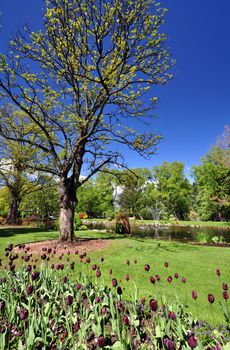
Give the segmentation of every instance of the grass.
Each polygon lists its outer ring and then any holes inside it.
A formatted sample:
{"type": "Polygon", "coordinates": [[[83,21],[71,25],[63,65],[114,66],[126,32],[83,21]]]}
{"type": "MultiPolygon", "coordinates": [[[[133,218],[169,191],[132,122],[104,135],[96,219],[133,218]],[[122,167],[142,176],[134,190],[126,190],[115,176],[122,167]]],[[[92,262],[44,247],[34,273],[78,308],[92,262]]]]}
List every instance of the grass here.
{"type": "MultiPolygon", "coordinates": [[[[166,241],[158,241],[150,239],[140,239],[109,234],[93,231],[82,231],[77,233],[78,237],[93,238],[113,238],[112,245],[104,250],[94,252],[90,254],[92,264],[95,263],[101,266],[102,272],[102,276],[106,283],[110,283],[108,270],[112,268],[113,272],[113,276],[120,280],[127,297],[133,297],[134,288],[134,283],[138,286],[140,298],[144,296],[148,298],[151,296],[159,300],[162,295],[166,296],[167,301],[181,303],[188,303],[188,310],[192,312],[195,317],[217,324],[221,324],[224,320],[219,303],[222,299],[222,282],[229,283],[230,281],[229,258],[230,252],[229,248],[209,247],[195,246],[181,243],[166,241]],[[151,284],[148,277],[160,274],[161,280],[159,284],[151,284]],[[210,306],[207,300],[207,294],[212,293],[215,297],[215,303],[210,306]],[[191,296],[192,290],[198,291],[197,308],[191,296]],[[150,271],[146,272],[144,268],[145,263],[150,265],[150,271]],[[218,267],[221,271],[221,276],[217,277],[215,272],[218,267]],[[172,276],[173,280],[171,284],[167,281],[167,276],[172,276]],[[184,285],[181,280],[182,277],[186,277],[187,281],[184,285]],[[124,279],[128,272],[130,279],[128,282],[124,279]],[[166,260],[169,264],[167,269],[163,266],[166,260]],[[174,277],[176,271],[179,275],[177,281],[174,277]],[[128,258],[130,261],[130,266],[125,262],[128,258]],[[137,258],[137,265],[133,262],[137,258]],[[100,263],[103,256],[104,262],[100,263]]],[[[4,248],[10,243],[16,244],[58,238],[58,232],[32,228],[14,228],[10,229],[0,229],[0,258],[4,257],[4,248]]],[[[75,255],[72,259],[78,260],[75,255]]],[[[80,268],[86,269],[86,265],[80,268]]]]}

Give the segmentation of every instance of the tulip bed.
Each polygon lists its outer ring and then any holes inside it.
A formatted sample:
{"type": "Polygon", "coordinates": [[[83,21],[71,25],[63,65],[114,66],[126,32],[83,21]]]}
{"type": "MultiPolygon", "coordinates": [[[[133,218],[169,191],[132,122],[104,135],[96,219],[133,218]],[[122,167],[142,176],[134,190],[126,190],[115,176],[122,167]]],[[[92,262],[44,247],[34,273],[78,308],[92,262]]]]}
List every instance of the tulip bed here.
{"type": "MultiPolygon", "coordinates": [[[[4,261],[4,265],[0,271],[0,350],[19,350],[52,349],[56,350],[95,349],[144,349],[148,350],[163,349],[169,350],[180,349],[229,349],[228,337],[229,333],[228,284],[224,283],[222,287],[225,294],[221,306],[227,323],[218,327],[213,327],[206,322],[199,321],[190,314],[185,306],[177,300],[173,303],[168,304],[163,294],[159,293],[153,297],[142,297],[138,295],[138,289],[135,282],[130,279],[129,273],[124,277],[129,286],[130,294],[124,293],[124,284],[114,273],[110,268],[106,273],[103,266],[104,258],[94,261],[86,254],[78,254],[55,257],[55,247],[51,249],[44,248],[40,257],[31,255],[25,245],[21,244],[19,253],[15,253],[11,244],[5,249],[8,261],[4,261]]],[[[149,283],[157,287],[161,279],[159,275],[150,275],[151,266],[146,263],[142,265],[135,259],[132,263],[136,268],[148,275],[149,283]]],[[[214,301],[214,296],[210,293],[207,298],[211,308],[214,301]]],[[[176,275],[168,277],[167,283],[171,285],[172,279],[177,279],[176,275]]],[[[192,296],[195,302],[198,293],[194,290],[192,296]]],[[[128,268],[131,262],[126,258],[125,264],[128,268]]],[[[169,264],[166,260],[163,267],[167,270],[169,264]]],[[[186,283],[186,277],[182,282],[186,283]]]]}

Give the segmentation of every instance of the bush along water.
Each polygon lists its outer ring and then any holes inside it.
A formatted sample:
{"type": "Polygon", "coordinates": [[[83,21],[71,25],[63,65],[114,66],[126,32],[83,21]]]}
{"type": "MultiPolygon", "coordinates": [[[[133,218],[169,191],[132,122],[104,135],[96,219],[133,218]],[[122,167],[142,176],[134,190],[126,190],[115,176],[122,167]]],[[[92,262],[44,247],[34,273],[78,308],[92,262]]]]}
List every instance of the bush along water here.
{"type": "MultiPolygon", "coordinates": [[[[72,262],[69,254],[66,262],[50,263],[51,256],[55,257],[55,248],[45,249],[40,257],[34,257],[22,246],[23,255],[14,254],[12,246],[9,246],[6,253],[9,259],[9,268],[2,267],[0,278],[0,350],[59,350],[108,349],[127,350],[132,349],[165,350],[184,349],[229,349],[228,339],[230,316],[228,305],[228,285],[223,282],[223,309],[227,323],[217,328],[212,328],[207,322],[199,322],[190,315],[183,306],[178,303],[169,306],[163,297],[145,299],[138,297],[137,288],[133,282],[133,295],[127,301],[123,296],[123,286],[110,269],[108,273],[110,282],[106,285],[103,277],[104,272],[98,264],[94,264],[86,254],[79,255],[77,251],[72,262]],[[18,258],[23,259],[23,263],[16,268],[18,258]],[[88,273],[82,273],[84,264],[88,273]]],[[[149,276],[151,284],[160,283],[160,275],[149,276]]],[[[216,298],[210,293],[206,298],[211,307],[216,298]]],[[[143,267],[143,273],[149,273],[151,267],[147,263],[143,267]]],[[[196,301],[197,291],[192,291],[192,298],[196,301]]],[[[132,283],[128,273],[125,278],[127,282],[132,283]]],[[[173,277],[169,276],[167,281],[171,283],[173,277]]],[[[166,270],[169,263],[165,262],[166,270]]],[[[129,266],[130,260],[125,262],[129,266]]],[[[187,278],[183,277],[184,284],[187,278]]],[[[60,262],[63,256],[59,256],[60,262]]]]}

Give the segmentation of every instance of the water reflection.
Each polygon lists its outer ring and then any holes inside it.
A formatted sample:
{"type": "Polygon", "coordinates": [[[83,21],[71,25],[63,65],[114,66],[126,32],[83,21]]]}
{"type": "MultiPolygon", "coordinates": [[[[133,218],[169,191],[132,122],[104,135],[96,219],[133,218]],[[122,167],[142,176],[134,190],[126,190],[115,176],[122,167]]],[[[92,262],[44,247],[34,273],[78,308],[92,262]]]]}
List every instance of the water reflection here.
{"type": "MultiPolygon", "coordinates": [[[[204,233],[208,237],[208,241],[211,241],[213,237],[220,237],[222,236],[227,243],[230,243],[230,228],[225,229],[216,227],[193,227],[177,225],[173,226],[157,226],[153,224],[143,225],[132,224],[132,235],[139,237],[144,237],[167,240],[173,240],[183,242],[199,242],[198,237],[200,233],[204,233]]],[[[95,221],[91,221],[86,223],[87,227],[90,229],[104,229],[113,230],[114,226],[112,222],[104,222],[106,223],[95,221]]]]}

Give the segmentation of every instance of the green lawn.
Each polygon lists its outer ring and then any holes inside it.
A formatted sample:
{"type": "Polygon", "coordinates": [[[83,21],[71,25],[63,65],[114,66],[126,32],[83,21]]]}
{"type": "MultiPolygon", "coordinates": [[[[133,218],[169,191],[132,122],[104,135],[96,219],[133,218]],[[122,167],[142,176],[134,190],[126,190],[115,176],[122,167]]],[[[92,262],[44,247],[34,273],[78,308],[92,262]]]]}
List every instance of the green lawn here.
{"type": "MultiPolygon", "coordinates": [[[[172,303],[177,302],[182,304],[188,302],[188,310],[192,312],[195,317],[198,314],[199,319],[205,319],[216,324],[221,324],[224,319],[220,308],[219,301],[222,301],[222,282],[230,284],[230,271],[229,266],[230,248],[204,247],[166,241],[157,241],[150,239],[142,239],[127,237],[116,236],[94,231],[82,231],[77,233],[78,236],[88,238],[113,238],[111,246],[103,250],[94,252],[90,254],[91,260],[91,264],[95,263],[101,266],[102,272],[102,277],[106,283],[109,283],[109,269],[113,269],[113,276],[120,280],[127,297],[134,294],[134,285],[138,285],[139,297],[153,297],[159,300],[164,296],[168,302],[172,303]],[[153,285],[149,280],[149,276],[160,274],[161,282],[153,285]],[[214,294],[216,300],[212,306],[212,311],[206,297],[210,293],[214,294]],[[198,294],[197,305],[197,309],[191,295],[192,290],[197,290],[198,294]],[[221,271],[221,275],[218,279],[215,272],[218,267],[221,271]],[[150,271],[146,272],[144,268],[145,263],[150,265],[150,271]],[[171,284],[167,282],[167,276],[172,276],[173,280],[171,284]],[[128,272],[131,279],[127,282],[124,277],[128,272]],[[175,272],[178,272],[179,276],[177,280],[173,277],[175,272]],[[187,281],[184,285],[181,280],[182,277],[186,277],[187,281]],[[167,269],[163,266],[166,260],[169,264],[167,269]],[[125,264],[128,258],[130,261],[130,265],[125,264]],[[138,263],[133,263],[136,258],[138,263]],[[104,262],[100,262],[103,256],[104,262]]],[[[0,255],[4,260],[4,248],[10,243],[16,244],[58,238],[58,233],[53,231],[47,232],[41,229],[30,228],[4,229],[0,228],[0,255]]],[[[91,265],[86,266],[79,263],[81,269],[89,270],[91,265]]],[[[78,262],[78,256],[73,256],[69,258],[78,262]]]]}

